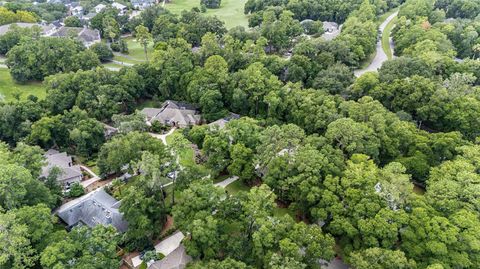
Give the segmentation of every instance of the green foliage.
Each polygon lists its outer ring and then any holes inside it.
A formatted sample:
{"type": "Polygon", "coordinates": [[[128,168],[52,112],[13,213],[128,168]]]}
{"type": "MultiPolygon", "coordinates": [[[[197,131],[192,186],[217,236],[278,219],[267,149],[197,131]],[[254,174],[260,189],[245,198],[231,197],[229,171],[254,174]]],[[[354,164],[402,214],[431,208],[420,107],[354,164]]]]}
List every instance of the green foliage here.
{"type": "Polygon", "coordinates": [[[68,72],[80,70],[87,70],[99,65],[99,61],[96,55],[91,51],[86,49],[79,43],[71,39],[47,37],[43,37],[38,39],[23,43],[10,49],[6,63],[10,70],[12,77],[19,82],[25,82],[31,80],[43,80],[46,76],[62,72],[68,72]]]}
{"type": "Polygon", "coordinates": [[[66,27],[82,27],[82,23],[78,17],[76,16],[70,16],[64,19],[64,23],[66,27]]]}
{"type": "Polygon", "coordinates": [[[108,47],[108,45],[102,42],[92,45],[90,48],[98,57],[101,62],[104,62],[109,61],[113,58],[113,54],[112,50],[108,47]]]}
{"type": "Polygon", "coordinates": [[[71,197],[76,198],[74,197],[79,197],[85,194],[85,193],[84,189],[82,185],[78,183],[73,183],[70,187],[70,192],[69,190],[68,196],[71,197]]]}

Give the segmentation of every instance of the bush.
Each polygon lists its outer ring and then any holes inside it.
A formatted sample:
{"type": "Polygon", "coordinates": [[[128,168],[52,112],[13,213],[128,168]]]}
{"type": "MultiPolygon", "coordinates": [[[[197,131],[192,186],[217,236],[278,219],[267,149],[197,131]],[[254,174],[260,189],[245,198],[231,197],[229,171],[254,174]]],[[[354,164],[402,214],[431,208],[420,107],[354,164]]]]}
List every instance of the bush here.
{"type": "Polygon", "coordinates": [[[116,52],[120,52],[126,54],[128,54],[128,46],[125,40],[121,39],[111,44],[111,49],[116,52]]]}
{"type": "Polygon", "coordinates": [[[153,121],[151,125],[150,130],[155,133],[161,133],[162,131],[166,131],[168,128],[169,127],[165,125],[158,121],[153,121]]]}
{"type": "Polygon", "coordinates": [[[201,0],[200,4],[202,5],[200,6],[206,6],[208,8],[217,9],[215,8],[220,8],[221,2],[221,0],[201,0]]]}
{"type": "Polygon", "coordinates": [[[70,186],[70,191],[68,195],[68,196],[73,198],[81,196],[86,193],[85,192],[84,189],[82,185],[78,183],[75,183],[70,186]]]}
{"type": "Polygon", "coordinates": [[[113,60],[113,54],[112,50],[108,47],[108,45],[102,42],[100,42],[91,46],[90,48],[98,57],[101,62],[103,62],[110,61],[112,58],[113,60]]]}

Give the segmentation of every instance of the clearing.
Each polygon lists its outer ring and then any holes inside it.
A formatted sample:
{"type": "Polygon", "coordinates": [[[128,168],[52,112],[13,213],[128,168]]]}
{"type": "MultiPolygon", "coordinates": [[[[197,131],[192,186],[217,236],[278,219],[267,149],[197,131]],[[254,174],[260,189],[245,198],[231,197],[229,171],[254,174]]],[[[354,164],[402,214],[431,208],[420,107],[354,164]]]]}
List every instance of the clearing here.
{"type": "MultiPolygon", "coordinates": [[[[220,9],[207,9],[206,15],[213,15],[217,16],[220,20],[224,21],[227,29],[232,28],[236,26],[241,26],[248,27],[248,17],[244,13],[244,6],[247,0],[222,0],[220,9]]],[[[166,8],[172,12],[176,14],[180,14],[184,10],[190,10],[194,7],[200,7],[200,0],[172,0],[171,2],[166,4],[166,8]]]]}
{"type": "Polygon", "coordinates": [[[30,95],[36,96],[40,99],[44,99],[46,95],[46,90],[40,82],[31,82],[24,84],[17,84],[12,78],[9,73],[9,69],[5,68],[0,68],[0,99],[4,99],[6,101],[11,101],[15,100],[14,95],[19,92],[20,96],[20,100],[24,100],[30,95]]]}
{"type": "MultiPolygon", "coordinates": [[[[138,64],[142,63],[146,61],[143,47],[139,42],[138,43],[134,37],[128,37],[124,39],[127,43],[129,52],[128,54],[125,54],[114,52],[114,56],[113,60],[124,63],[131,64],[138,64]]],[[[147,49],[147,53],[150,60],[151,59],[153,51],[154,51],[153,46],[153,42],[151,42],[147,49]]]]}

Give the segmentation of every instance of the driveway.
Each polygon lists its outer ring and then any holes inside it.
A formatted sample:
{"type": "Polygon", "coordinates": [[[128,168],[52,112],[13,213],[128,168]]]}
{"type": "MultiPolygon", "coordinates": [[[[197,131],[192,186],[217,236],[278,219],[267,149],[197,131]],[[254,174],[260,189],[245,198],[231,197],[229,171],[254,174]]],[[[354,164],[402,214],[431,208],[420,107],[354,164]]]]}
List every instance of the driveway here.
{"type": "Polygon", "coordinates": [[[227,187],[228,185],[236,181],[237,179],[238,181],[238,176],[232,176],[232,177],[225,179],[225,180],[214,184],[214,186],[218,187],[223,188],[227,187]]]}
{"type": "Polygon", "coordinates": [[[86,188],[90,185],[100,180],[100,177],[93,172],[92,170],[85,166],[81,165],[80,164],[80,168],[85,171],[91,175],[91,178],[87,180],[79,182],[84,188],[86,188]]]}
{"type": "MultiPolygon", "coordinates": [[[[376,45],[376,53],[375,57],[370,64],[370,65],[363,69],[359,69],[354,71],[354,76],[358,77],[367,72],[376,71],[377,71],[388,58],[385,52],[382,47],[382,36],[380,36],[376,45]]],[[[382,34],[383,35],[386,25],[397,16],[398,12],[398,11],[388,17],[379,27],[379,29],[382,34]]],[[[393,52],[393,42],[390,42],[390,48],[393,52]]]]}
{"type": "Polygon", "coordinates": [[[160,135],[162,134],[148,133],[153,137],[159,139],[163,142],[164,145],[167,145],[166,137],[172,134],[176,129],[176,127],[174,127],[170,129],[170,131],[165,134],[160,135]]]}

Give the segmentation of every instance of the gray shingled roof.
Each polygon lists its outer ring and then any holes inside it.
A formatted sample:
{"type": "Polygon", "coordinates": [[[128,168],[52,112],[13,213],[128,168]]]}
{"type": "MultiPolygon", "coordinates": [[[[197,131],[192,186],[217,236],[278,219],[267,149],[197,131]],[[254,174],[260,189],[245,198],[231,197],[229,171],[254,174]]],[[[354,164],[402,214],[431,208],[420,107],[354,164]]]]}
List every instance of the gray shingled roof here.
{"type": "Polygon", "coordinates": [[[151,269],[184,269],[188,263],[193,259],[187,254],[183,245],[181,245],[163,259],[152,264],[147,268],[151,269]]]}
{"type": "Polygon", "coordinates": [[[52,168],[56,167],[60,168],[62,172],[57,179],[59,181],[63,181],[78,177],[81,181],[82,173],[79,165],[73,165],[72,157],[68,156],[66,152],[61,153],[55,150],[51,149],[46,152],[45,156],[47,164],[42,167],[41,177],[48,177],[52,169],[52,168]]]}
{"type": "Polygon", "coordinates": [[[84,196],[78,199],[78,202],[74,203],[70,206],[59,210],[57,214],[62,220],[70,226],[74,226],[81,222],[89,227],[93,227],[100,224],[103,225],[112,225],[120,232],[125,232],[128,227],[128,223],[124,220],[122,215],[119,211],[120,202],[111,196],[102,189],[101,189],[84,196]]]}
{"type": "Polygon", "coordinates": [[[23,23],[17,22],[19,23],[13,23],[0,26],[0,35],[3,35],[9,31],[10,31],[10,27],[13,25],[17,25],[18,27],[25,28],[31,28],[35,26],[40,28],[42,34],[46,34],[46,33],[54,28],[54,26],[52,25],[43,25],[35,23],[23,23]]]}
{"type": "Polygon", "coordinates": [[[198,114],[195,106],[190,104],[168,100],[163,103],[161,108],[145,108],[140,112],[146,116],[148,121],[159,121],[166,124],[170,124],[174,123],[178,126],[194,125],[200,123],[200,115],[198,114]]]}

